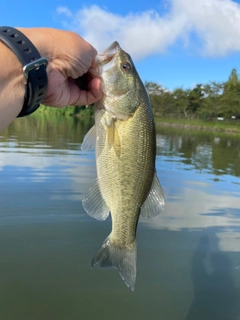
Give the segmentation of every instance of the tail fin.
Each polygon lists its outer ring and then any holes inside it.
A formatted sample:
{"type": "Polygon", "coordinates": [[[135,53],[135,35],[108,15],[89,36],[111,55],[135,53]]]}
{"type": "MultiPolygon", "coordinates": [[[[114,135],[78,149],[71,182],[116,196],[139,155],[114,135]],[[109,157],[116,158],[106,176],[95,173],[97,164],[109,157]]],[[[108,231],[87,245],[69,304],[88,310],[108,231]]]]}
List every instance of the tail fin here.
{"type": "Polygon", "coordinates": [[[118,270],[121,277],[127,286],[134,292],[135,287],[136,277],[136,261],[137,255],[136,244],[136,240],[131,247],[124,247],[118,246],[111,241],[110,237],[107,237],[92,259],[91,266],[92,268],[98,265],[101,268],[114,268],[118,270]]]}

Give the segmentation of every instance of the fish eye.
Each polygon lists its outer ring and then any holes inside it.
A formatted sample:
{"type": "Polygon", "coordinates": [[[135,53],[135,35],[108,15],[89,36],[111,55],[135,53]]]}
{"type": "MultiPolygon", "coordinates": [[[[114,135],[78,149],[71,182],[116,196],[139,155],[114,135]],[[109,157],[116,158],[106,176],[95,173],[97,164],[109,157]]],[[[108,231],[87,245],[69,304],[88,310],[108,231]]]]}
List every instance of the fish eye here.
{"type": "Polygon", "coordinates": [[[123,62],[121,66],[124,71],[128,71],[131,70],[131,64],[128,62],[124,62],[124,64],[123,62]]]}

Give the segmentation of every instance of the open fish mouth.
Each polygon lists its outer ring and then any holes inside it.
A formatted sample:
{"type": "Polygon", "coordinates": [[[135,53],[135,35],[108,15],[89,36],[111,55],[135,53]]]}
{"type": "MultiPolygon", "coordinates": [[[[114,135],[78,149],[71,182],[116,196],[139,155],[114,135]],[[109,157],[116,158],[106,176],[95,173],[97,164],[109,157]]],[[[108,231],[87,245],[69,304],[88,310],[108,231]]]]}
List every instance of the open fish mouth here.
{"type": "Polygon", "coordinates": [[[101,74],[108,69],[109,69],[114,66],[116,61],[116,57],[117,57],[119,52],[122,50],[118,42],[114,41],[110,46],[101,53],[96,55],[94,62],[92,66],[89,71],[90,75],[94,77],[98,77],[101,78],[101,74]]]}
{"type": "Polygon", "coordinates": [[[111,54],[116,54],[117,51],[121,50],[121,48],[118,42],[116,41],[114,41],[110,46],[103,51],[100,55],[110,54],[113,53],[111,54]]]}
{"type": "Polygon", "coordinates": [[[121,48],[118,42],[116,41],[114,41],[111,45],[100,54],[97,55],[95,59],[94,65],[97,66],[102,66],[110,62],[113,58],[121,49],[121,48]]]}

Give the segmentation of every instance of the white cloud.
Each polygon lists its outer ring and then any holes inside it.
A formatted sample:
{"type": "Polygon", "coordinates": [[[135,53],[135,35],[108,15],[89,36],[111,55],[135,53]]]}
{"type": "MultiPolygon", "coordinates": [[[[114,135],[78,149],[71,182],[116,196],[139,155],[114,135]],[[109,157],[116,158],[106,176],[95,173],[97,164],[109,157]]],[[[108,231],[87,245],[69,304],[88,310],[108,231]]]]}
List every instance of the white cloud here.
{"type": "MultiPolygon", "coordinates": [[[[100,51],[109,46],[113,41],[117,40],[120,44],[122,48],[128,48],[128,52],[137,59],[141,59],[150,54],[166,51],[169,46],[174,43],[179,35],[179,27],[181,28],[182,23],[180,19],[177,19],[178,28],[176,25],[176,21],[172,21],[167,17],[162,18],[156,11],[147,11],[142,13],[130,14],[123,17],[102,9],[95,5],[88,8],[83,9],[74,14],[73,19],[69,24],[69,28],[78,32],[87,40],[92,44],[100,51]]],[[[64,13],[63,7],[61,13],[64,13]]],[[[64,25],[66,25],[66,21],[64,21],[64,25]]]]}
{"type": "Polygon", "coordinates": [[[57,9],[57,13],[60,14],[62,14],[69,18],[72,18],[73,15],[70,9],[66,8],[68,7],[59,6],[57,9]]]}
{"type": "Polygon", "coordinates": [[[173,7],[173,17],[178,14],[182,15],[182,19],[188,24],[188,32],[195,32],[200,40],[202,45],[201,49],[204,54],[210,56],[220,56],[225,55],[231,52],[240,50],[240,5],[230,0],[204,0],[192,2],[191,0],[171,0],[173,7]]]}
{"type": "Polygon", "coordinates": [[[149,55],[167,51],[169,47],[173,45],[180,39],[188,51],[197,47],[200,53],[210,56],[221,56],[226,55],[235,51],[240,51],[240,5],[230,0],[203,0],[199,1],[185,0],[169,0],[169,11],[163,15],[155,10],[135,13],[130,13],[123,16],[112,13],[95,5],[83,8],[74,14],[68,7],[60,7],[56,10],[62,17],[67,18],[63,22],[64,26],[79,33],[87,40],[97,48],[99,52],[106,48],[115,40],[119,41],[120,45],[132,55],[134,59],[141,59],[149,55]]]}

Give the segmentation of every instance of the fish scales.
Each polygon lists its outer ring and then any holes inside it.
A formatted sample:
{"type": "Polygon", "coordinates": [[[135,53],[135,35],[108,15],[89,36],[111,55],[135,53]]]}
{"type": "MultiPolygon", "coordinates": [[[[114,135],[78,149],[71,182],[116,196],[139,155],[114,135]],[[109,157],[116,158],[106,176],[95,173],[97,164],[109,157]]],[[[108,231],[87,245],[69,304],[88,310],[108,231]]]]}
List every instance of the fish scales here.
{"type": "Polygon", "coordinates": [[[105,128],[101,120],[99,121],[98,117],[104,116],[105,113],[97,110],[96,121],[96,131],[99,138],[96,150],[97,167],[100,186],[100,189],[104,197],[107,206],[111,212],[113,222],[112,235],[117,243],[121,244],[121,242],[130,243],[135,239],[136,227],[136,223],[138,219],[140,207],[145,200],[149,192],[151,186],[155,168],[155,132],[152,118],[146,124],[146,106],[141,104],[133,117],[126,122],[119,120],[115,120],[115,130],[119,137],[119,142],[117,146],[114,146],[109,150],[106,140],[107,137],[105,128]],[[136,122],[139,127],[136,132],[136,122]]]}
{"type": "Polygon", "coordinates": [[[110,212],[112,220],[112,230],[110,234],[105,240],[93,258],[92,267],[98,266],[102,268],[116,268],[128,287],[134,290],[136,278],[136,231],[140,213],[145,218],[158,215],[164,206],[163,192],[155,172],[156,140],[154,121],[149,97],[129,55],[122,50],[116,41],[106,50],[96,58],[96,67],[92,72],[102,78],[103,98],[95,104],[95,127],[91,129],[84,139],[81,149],[85,150],[94,144],[89,141],[95,138],[96,151],[97,183],[90,190],[83,201],[83,206],[89,215],[99,220],[105,220],[110,212]]]}

